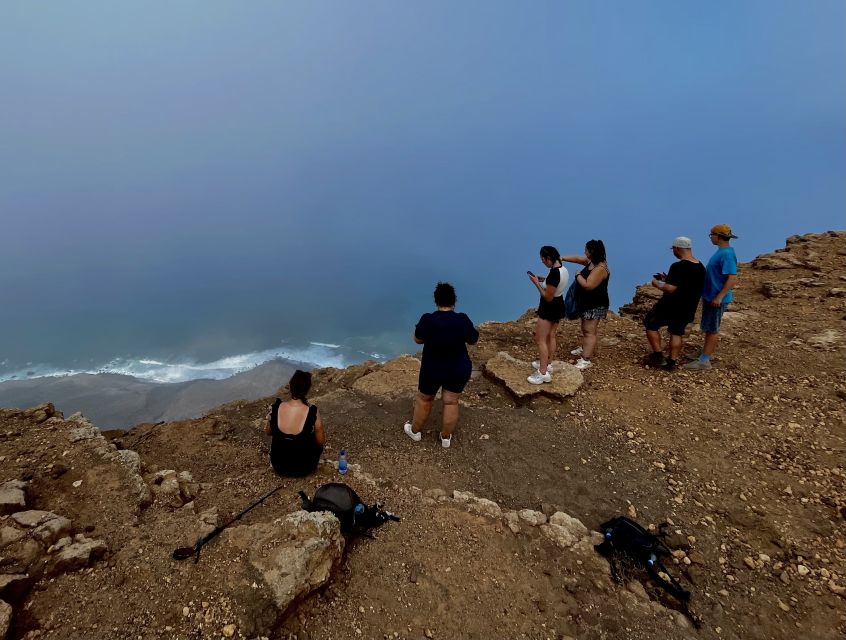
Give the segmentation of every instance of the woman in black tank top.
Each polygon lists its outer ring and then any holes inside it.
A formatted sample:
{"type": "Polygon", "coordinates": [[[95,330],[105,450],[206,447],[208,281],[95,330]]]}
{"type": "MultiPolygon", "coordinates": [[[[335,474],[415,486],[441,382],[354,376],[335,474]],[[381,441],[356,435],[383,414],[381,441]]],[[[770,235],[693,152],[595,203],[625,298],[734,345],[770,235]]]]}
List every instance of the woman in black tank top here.
{"type": "Polygon", "coordinates": [[[576,277],[577,288],[576,299],[580,313],[581,322],[582,346],[570,352],[578,357],[575,367],[583,370],[593,365],[591,359],[597,342],[599,321],[606,318],[609,306],[608,285],[610,275],[604,244],[601,240],[591,240],[586,243],[584,256],[561,256],[560,260],[584,265],[583,269],[576,277]]]}
{"type": "Polygon", "coordinates": [[[272,436],[270,458],[271,464],[278,475],[297,477],[306,476],[315,469],[320,459],[325,441],[325,434],[322,418],[316,406],[308,404],[306,397],[311,385],[311,374],[297,369],[289,383],[291,400],[282,402],[277,398],[272,406],[264,432],[272,436]]]}

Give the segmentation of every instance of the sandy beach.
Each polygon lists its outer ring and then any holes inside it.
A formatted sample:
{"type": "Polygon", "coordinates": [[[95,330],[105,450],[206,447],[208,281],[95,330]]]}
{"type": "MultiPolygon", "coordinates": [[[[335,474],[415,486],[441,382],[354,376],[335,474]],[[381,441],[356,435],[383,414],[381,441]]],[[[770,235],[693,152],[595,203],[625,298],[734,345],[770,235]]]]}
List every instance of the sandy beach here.
{"type": "Polygon", "coordinates": [[[224,380],[196,380],[179,383],[158,383],[143,381],[131,376],[112,374],[86,374],[7,381],[0,384],[0,406],[24,408],[50,401],[67,416],[80,411],[101,429],[128,428],[139,423],[182,420],[202,416],[212,408],[236,400],[253,400],[273,394],[288,381],[297,367],[281,360],[273,360],[224,380]]]}

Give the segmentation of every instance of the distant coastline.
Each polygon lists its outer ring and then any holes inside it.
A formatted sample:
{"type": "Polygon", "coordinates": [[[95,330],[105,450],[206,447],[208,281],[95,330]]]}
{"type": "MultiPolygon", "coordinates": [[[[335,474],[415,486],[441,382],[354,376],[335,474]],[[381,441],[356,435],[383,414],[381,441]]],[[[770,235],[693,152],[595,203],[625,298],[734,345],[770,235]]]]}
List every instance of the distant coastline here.
{"type": "Polygon", "coordinates": [[[274,358],[249,370],[223,379],[199,379],[169,383],[153,382],[126,375],[110,373],[86,373],[0,382],[0,406],[25,408],[49,401],[66,415],[80,412],[91,420],[99,429],[125,429],[144,422],[166,422],[200,417],[216,406],[237,400],[253,400],[273,394],[287,382],[300,364],[274,358]]]}

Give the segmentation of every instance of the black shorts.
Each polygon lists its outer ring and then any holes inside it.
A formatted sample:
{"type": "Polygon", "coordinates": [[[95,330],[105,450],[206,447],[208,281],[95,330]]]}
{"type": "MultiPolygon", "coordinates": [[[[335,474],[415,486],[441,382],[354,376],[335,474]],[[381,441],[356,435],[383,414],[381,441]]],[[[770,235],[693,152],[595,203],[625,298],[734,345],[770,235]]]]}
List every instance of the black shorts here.
{"type": "Polygon", "coordinates": [[[553,323],[557,323],[565,317],[565,310],[563,297],[558,296],[549,301],[542,299],[541,300],[537,310],[538,317],[542,319],[553,323]]]}
{"type": "Polygon", "coordinates": [[[470,377],[470,367],[424,366],[421,367],[418,382],[418,389],[422,394],[432,396],[436,395],[439,389],[443,388],[443,390],[458,394],[462,393],[470,377]]]}
{"type": "Polygon", "coordinates": [[[657,331],[664,326],[668,326],[668,331],[671,335],[680,336],[684,336],[689,320],[683,320],[667,312],[666,309],[656,304],[646,315],[643,322],[645,329],[652,331],[657,331]]]}

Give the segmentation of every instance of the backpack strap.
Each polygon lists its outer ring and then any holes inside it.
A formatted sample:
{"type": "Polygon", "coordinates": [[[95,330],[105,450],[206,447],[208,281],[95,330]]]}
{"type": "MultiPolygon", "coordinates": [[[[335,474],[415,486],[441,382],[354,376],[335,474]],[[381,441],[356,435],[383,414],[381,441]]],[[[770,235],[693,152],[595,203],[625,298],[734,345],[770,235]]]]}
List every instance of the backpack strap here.
{"type": "Polygon", "coordinates": [[[647,571],[656,583],[663,589],[683,602],[688,602],[692,594],[683,588],[680,584],[670,573],[666,566],[660,560],[656,560],[653,565],[647,565],[647,571]],[[658,569],[662,572],[669,578],[669,582],[660,577],[658,569]]]}
{"type": "Polygon", "coordinates": [[[299,491],[298,494],[302,501],[302,507],[304,511],[313,512],[313,504],[304,491],[299,491]]]}

